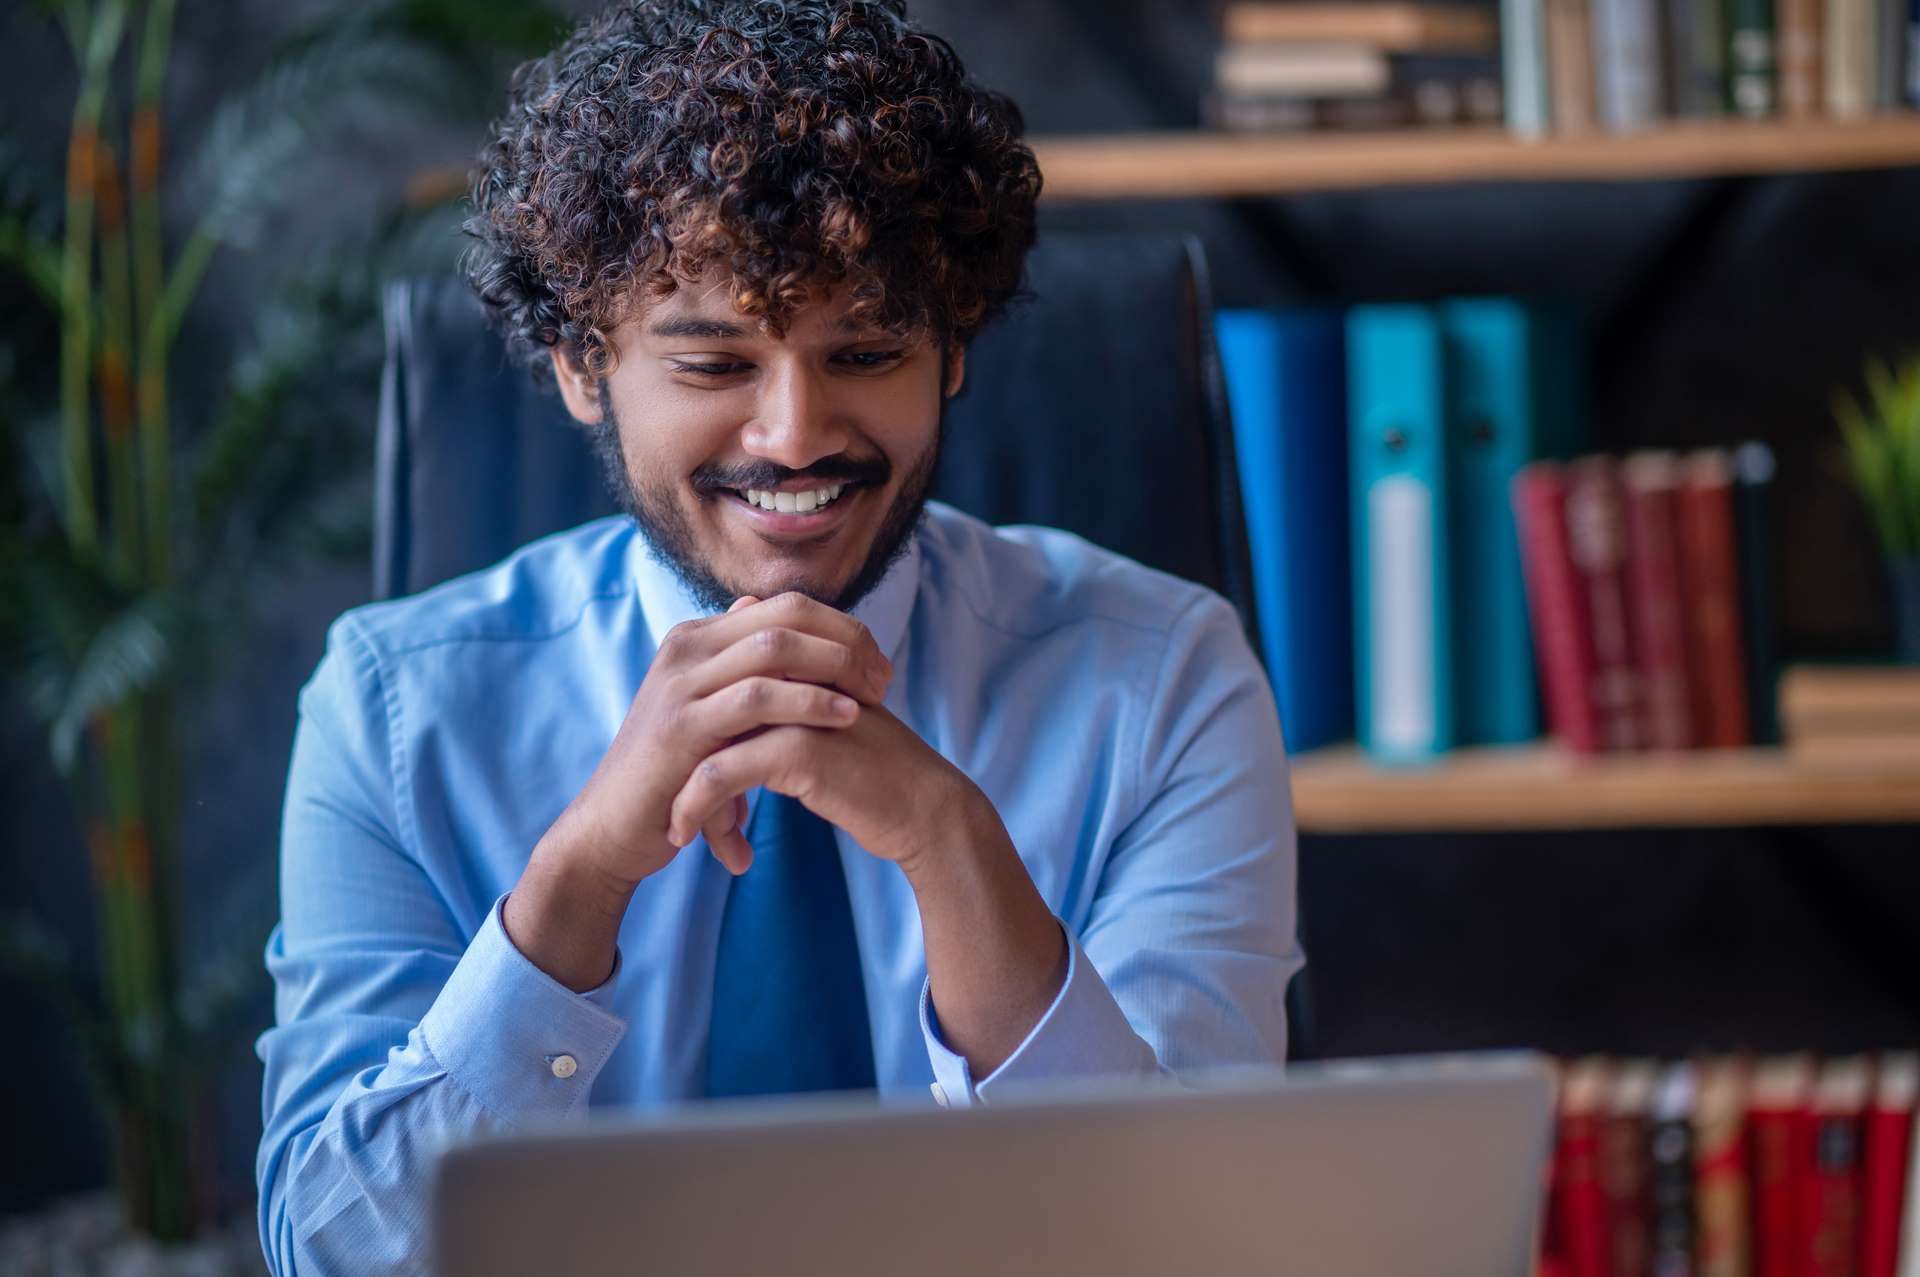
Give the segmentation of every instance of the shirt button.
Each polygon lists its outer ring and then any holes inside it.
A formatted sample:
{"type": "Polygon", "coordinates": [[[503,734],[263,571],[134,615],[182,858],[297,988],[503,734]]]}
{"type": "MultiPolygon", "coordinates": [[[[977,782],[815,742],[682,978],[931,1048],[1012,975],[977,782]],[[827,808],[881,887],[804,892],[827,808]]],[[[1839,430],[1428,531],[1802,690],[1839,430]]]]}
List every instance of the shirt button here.
{"type": "Polygon", "coordinates": [[[950,1102],[947,1094],[940,1083],[935,1082],[930,1085],[931,1094],[937,1105],[943,1108],[950,1108],[950,1102]]]}
{"type": "Polygon", "coordinates": [[[551,1058],[550,1066],[553,1076],[562,1080],[570,1078],[577,1072],[577,1061],[571,1054],[560,1054],[551,1058]]]}

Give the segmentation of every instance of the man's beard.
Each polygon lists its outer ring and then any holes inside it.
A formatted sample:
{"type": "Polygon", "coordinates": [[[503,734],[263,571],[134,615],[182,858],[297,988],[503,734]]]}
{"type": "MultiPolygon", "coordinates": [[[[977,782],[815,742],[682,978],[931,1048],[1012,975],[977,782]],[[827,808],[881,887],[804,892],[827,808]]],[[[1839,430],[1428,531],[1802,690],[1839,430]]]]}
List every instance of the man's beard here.
{"type": "MultiPolygon", "coordinates": [[[[672,571],[695,602],[710,613],[724,612],[745,590],[721,580],[699,551],[694,529],[676,499],[677,491],[672,485],[634,481],[628,470],[617,417],[603,383],[601,395],[602,418],[588,429],[612,497],[640,528],[655,559],[672,571]]],[[[841,611],[850,611],[882,581],[888,569],[905,554],[918,527],[937,469],[944,434],[945,396],[941,397],[934,441],[906,475],[881,524],[863,565],[837,594],[799,582],[789,587],[841,611]]],[[[876,487],[882,486],[892,470],[887,462],[841,464],[827,458],[820,467],[826,480],[861,472],[876,487]]],[[[721,487],[774,486],[779,480],[770,477],[722,485],[710,476],[695,473],[694,487],[716,495],[721,487]]],[[[814,473],[812,468],[786,476],[814,473]]],[[[711,494],[704,499],[719,500],[727,498],[711,494]]]]}

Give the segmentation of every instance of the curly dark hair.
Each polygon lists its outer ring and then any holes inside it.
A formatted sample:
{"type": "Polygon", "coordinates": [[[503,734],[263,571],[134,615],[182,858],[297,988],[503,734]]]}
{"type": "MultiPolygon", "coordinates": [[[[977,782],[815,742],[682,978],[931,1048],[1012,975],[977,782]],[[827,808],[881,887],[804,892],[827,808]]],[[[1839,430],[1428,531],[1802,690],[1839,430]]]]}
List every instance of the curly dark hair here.
{"type": "Polygon", "coordinates": [[[612,369],[608,335],[636,299],[659,300],[719,263],[732,274],[732,304],[776,335],[823,287],[850,286],[854,318],[882,329],[965,344],[1018,294],[1042,180],[1015,103],[971,79],[950,44],[907,20],[904,0],[639,0],[588,21],[551,54],[521,66],[473,187],[467,274],[516,356],[542,369],[558,346],[599,377],[612,369]]]}

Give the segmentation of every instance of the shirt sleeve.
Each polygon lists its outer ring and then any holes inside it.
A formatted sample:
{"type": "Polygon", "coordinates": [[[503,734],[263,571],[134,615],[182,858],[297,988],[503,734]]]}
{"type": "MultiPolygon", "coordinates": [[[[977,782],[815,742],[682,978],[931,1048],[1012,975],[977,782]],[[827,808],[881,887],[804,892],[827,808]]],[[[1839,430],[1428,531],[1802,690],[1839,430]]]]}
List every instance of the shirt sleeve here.
{"type": "Polygon", "coordinates": [[[1067,974],[1054,1001],[1013,1054],[986,1078],[974,1080],[966,1060],[944,1045],[928,985],[921,997],[921,1026],[942,1101],[954,1105],[989,1102],[995,1092],[1030,1082],[1077,1076],[1180,1074],[1214,1068],[1283,1064],[1286,1050],[1285,991],[1304,961],[1295,937],[1296,842],[1285,753],[1272,691],[1230,606],[1211,593],[1189,608],[1173,630],[1140,727],[1137,811],[1109,849],[1085,926],[1078,933],[1064,923],[1070,954],[1067,974]]]}
{"type": "Polygon", "coordinates": [[[262,1244],[269,1266],[278,1276],[426,1272],[427,1188],[432,1157],[449,1142],[537,1117],[558,1118],[578,1111],[627,1026],[607,1009],[619,969],[598,989],[577,995],[543,973],[512,945],[501,923],[502,897],[473,926],[441,892],[413,854],[400,814],[386,686],[378,658],[354,629],[349,615],[330,630],[327,653],[302,693],[282,820],[281,865],[282,919],[267,943],[266,963],[275,983],[276,1024],[261,1036],[264,1129],[256,1167],[262,1244]]]}

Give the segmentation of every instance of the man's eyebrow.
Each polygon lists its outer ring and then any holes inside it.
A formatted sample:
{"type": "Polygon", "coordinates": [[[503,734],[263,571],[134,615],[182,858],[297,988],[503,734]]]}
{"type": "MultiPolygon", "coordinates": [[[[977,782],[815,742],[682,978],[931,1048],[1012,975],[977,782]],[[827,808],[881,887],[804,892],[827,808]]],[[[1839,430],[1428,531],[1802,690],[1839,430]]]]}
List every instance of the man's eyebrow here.
{"type": "Polygon", "coordinates": [[[650,328],[651,335],[662,338],[738,339],[748,335],[746,328],[721,320],[692,318],[662,319],[650,328]]]}

